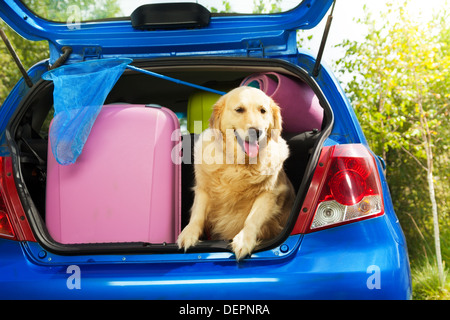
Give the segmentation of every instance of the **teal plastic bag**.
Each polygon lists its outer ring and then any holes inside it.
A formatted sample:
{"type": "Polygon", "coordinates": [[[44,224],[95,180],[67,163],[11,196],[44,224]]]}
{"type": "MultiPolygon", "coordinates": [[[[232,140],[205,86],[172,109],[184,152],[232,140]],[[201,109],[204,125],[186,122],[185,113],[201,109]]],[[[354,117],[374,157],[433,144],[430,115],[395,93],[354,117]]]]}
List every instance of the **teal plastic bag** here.
{"type": "Polygon", "coordinates": [[[52,80],[54,83],[54,90],[53,94],[54,102],[54,118],[49,133],[49,137],[53,154],[57,162],[62,165],[68,165],[74,163],[80,155],[94,123],[108,94],[122,74],[128,64],[132,62],[132,59],[121,59],[104,59],[87,61],[63,66],[45,73],[42,78],[46,80],[52,80]]]}

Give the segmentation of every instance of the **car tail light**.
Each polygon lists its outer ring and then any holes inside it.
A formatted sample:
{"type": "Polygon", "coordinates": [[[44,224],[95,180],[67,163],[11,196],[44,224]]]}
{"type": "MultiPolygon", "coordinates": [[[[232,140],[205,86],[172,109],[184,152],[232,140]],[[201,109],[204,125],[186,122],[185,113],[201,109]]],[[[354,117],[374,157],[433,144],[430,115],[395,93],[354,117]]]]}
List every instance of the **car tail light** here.
{"type": "Polygon", "coordinates": [[[15,236],[10,222],[8,216],[6,212],[2,210],[0,210],[0,237],[7,238],[11,238],[11,239],[15,238],[15,236]]]}
{"type": "Polygon", "coordinates": [[[0,157],[0,238],[12,239],[13,240],[36,241],[30,227],[19,198],[12,173],[12,162],[10,157],[0,157]]]}
{"type": "Polygon", "coordinates": [[[381,184],[375,160],[366,147],[360,144],[347,144],[323,148],[316,170],[313,176],[310,188],[307,194],[299,217],[292,233],[302,233],[315,231],[378,216],[384,213],[381,184]]]}
{"type": "MultiPolygon", "coordinates": [[[[3,188],[1,188],[0,191],[0,237],[2,238],[15,239],[15,235],[12,227],[7,208],[4,195],[3,188]]],[[[0,165],[4,162],[0,160],[0,165]]],[[[2,181],[3,183],[3,179],[1,179],[2,181]]]]}

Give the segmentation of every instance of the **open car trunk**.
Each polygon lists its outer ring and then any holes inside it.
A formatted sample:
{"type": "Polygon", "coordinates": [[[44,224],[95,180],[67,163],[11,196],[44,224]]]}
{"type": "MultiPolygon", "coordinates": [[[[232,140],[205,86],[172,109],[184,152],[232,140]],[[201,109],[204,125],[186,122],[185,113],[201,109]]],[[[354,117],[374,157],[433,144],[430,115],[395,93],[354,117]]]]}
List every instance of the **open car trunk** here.
{"type": "MultiPolygon", "coordinates": [[[[329,134],[333,123],[333,114],[324,96],[312,77],[304,70],[281,60],[249,58],[163,58],[165,59],[142,60],[135,61],[133,65],[179,79],[226,92],[240,85],[243,79],[254,73],[263,72],[275,72],[293,77],[309,86],[315,93],[324,111],[323,125],[316,130],[304,132],[286,132],[282,134],[290,148],[290,156],[285,163],[285,170],[295,189],[297,195],[288,221],[284,229],[276,238],[261,243],[255,250],[259,251],[272,248],[282,243],[291,233],[310,183],[323,143],[329,134]]],[[[53,82],[42,80],[36,84],[22,102],[13,118],[7,132],[8,142],[11,148],[16,181],[22,203],[36,238],[46,250],[62,254],[85,254],[165,252],[170,253],[181,252],[175,243],[122,243],[118,242],[106,243],[64,244],[56,242],[50,235],[46,226],[46,178],[49,125],[53,116],[53,82]]],[[[130,70],[126,70],[107,97],[105,104],[123,103],[136,104],[158,104],[172,110],[179,116],[184,141],[195,139],[192,133],[188,132],[184,124],[190,97],[197,89],[160,79],[130,70]]],[[[192,188],[194,182],[193,161],[183,161],[181,172],[181,229],[187,225],[194,196],[192,188]]],[[[204,240],[191,251],[229,251],[229,241],[218,241],[204,240]]],[[[298,112],[302,112],[300,106],[298,112]]]]}

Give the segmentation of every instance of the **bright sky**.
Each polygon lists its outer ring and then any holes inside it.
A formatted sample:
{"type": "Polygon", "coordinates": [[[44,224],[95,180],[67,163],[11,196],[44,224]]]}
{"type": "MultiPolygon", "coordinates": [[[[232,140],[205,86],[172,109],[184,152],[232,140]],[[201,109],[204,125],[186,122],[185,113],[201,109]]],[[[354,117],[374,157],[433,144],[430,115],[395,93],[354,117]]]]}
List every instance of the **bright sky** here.
{"type": "MultiPolygon", "coordinates": [[[[386,4],[389,2],[398,4],[401,1],[385,0],[337,0],[333,16],[332,24],[328,38],[327,45],[323,57],[323,61],[330,65],[335,61],[342,57],[344,53],[341,48],[332,48],[336,45],[341,43],[345,39],[363,41],[366,30],[365,31],[362,25],[356,23],[357,17],[362,17],[364,4],[376,18],[381,11],[386,10],[386,4]]],[[[428,21],[433,15],[433,13],[438,11],[445,6],[449,7],[449,2],[445,0],[409,0],[408,8],[410,15],[415,17],[419,20],[428,21]]],[[[326,16],[319,25],[313,29],[313,41],[309,47],[311,51],[316,52],[319,48],[326,20],[326,16]]]]}

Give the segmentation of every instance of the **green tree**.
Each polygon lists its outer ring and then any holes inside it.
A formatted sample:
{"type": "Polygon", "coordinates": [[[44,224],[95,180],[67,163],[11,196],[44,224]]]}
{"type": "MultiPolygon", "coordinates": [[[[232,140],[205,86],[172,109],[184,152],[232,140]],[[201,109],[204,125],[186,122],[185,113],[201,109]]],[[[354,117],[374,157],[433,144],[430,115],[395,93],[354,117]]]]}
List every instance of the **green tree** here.
{"type": "Polygon", "coordinates": [[[62,0],[64,1],[56,0],[22,0],[27,6],[39,16],[49,20],[63,22],[71,22],[72,19],[84,21],[117,17],[121,15],[120,7],[117,3],[117,0],[62,0]]]}
{"type": "MultiPolygon", "coordinates": [[[[0,19],[0,28],[4,31],[26,69],[30,67],[35,63],[48,57],[48,47],[47,42],[43,41],[36,42],[28,41],[20,36],[11,29],[0,19]]],[[[5,45],[0,38],[0,105],[13,87],[22,76],[20,72],[5,45]]]]}
{"type": "Polygon", "coordinates": [[[448,208],[448,184],[449,179],[448,162],[450,82],[450,45],[448,12],[444,10],[430,22],[424,24],[414,20],[407,10],[408,0],[398,6],[388,4],[387,10],[381,14],[383,24],[379,25],[368,11],[359,22],[369,27],[369,32],[362,43],[344,41],[341,46],[347,50],[345,57],[336,63],[341,73],[354,75],[347,87],[353,105],[372,149],[386,160],[388,164],[387,176],[391,187],[397,214],[404,220],[409,219],[415,224],[414,231],[424,229],[421,239],[426,240],[431,224],[434,241],[434,252],[437,263],[441,285],[445,284],[441,252],[440,225],[447,224],[448,208]],[[428,199],[424,198],[424,189],[428,199]]]}
{"type": "MultiPolygon", "coordinates": [[[[56,0],[27,0],[23,2],[38,15],[46,19],[63,22],[74,22],[69,20],[73,18],[83,20],[100,19],[108,17],[119,16],[121,12],[116,0],[66,0],[62,1],[56,0]]],[[[48,58],[48,43],[45,41],[30,41],[23,38],[10,28],[0,18],[0,28],[5,32],[24,66],[28,69],[37,62],[42,60],[48,58]]],[[[21,77],[20,73],[3,42],[0,39],[0,105],[13,87],[21,77]]]]}
{"type": "Polygon", "coordinates": [[[258,14],[259,13],[278,13],[282,11],[281,6],[281,0],[253,0],[254,7],[253,12],[254,13],[258,14]]]}

